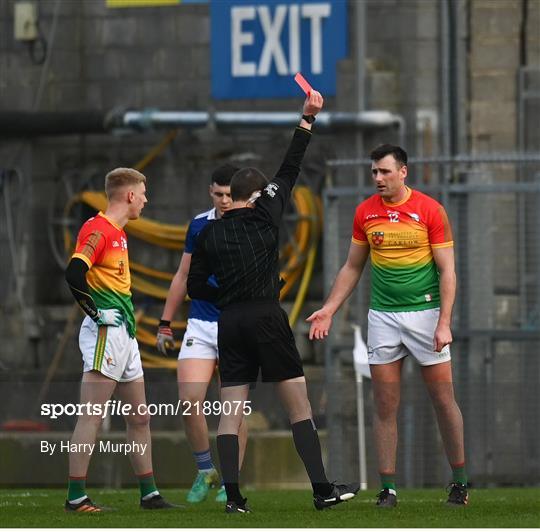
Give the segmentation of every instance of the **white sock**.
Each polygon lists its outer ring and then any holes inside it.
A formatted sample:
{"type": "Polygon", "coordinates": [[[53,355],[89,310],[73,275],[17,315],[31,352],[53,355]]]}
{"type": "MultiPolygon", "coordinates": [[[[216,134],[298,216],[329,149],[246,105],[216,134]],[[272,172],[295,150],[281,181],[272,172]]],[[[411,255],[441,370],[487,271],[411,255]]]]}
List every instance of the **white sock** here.
{"type": "Polygon", "coordinates": [[[157,495],[159,495],[159,491],[157,490],[154,491],[148,494],[143,497],[142,496],[142,500],[147,500],[152,498],[157,495]]]}
{"type": "Polygon", "coordinates": [[[78,504],[87,498],[87,495],[85,495],[81,497],[73,500],[69,500],[69,503],[74,504],[78,504]]]}

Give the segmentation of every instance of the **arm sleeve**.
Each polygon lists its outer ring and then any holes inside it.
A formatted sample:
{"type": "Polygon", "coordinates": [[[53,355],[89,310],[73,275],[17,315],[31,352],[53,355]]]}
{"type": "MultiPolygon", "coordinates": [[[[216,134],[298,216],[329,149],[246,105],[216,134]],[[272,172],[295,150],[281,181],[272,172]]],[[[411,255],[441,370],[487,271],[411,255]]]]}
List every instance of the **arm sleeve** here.
{"type": "Polygon", "coordinates": [[[65,278],[70,289],[75,299],[83,310],[91,319],[96,320],[98,316],[98,310],[94,301],[89,293],[86,277],[86,273],[89,269],[87,263],[83,260],[77,257],[71,259],[65,273],[65,278]]]}
{"type": "Polygon", "coordinates": [[[428,234],[430,245],[435,248],[452,247],[453,245],[453,236],[449,220],[446,212],[443,206],[437,203],[430,209],[428,234]]]}
{"type": "Polygon", "coordinates": [[[264,189],[261,196],[256,203],[256,208],[263,212],[272,222],[274,225],[279,226],[285,208],[300,171],[300,166],[311,137],[311,132],[301,127],[297,127],[283,161],[275,177],[264,189]]]}
{"type": "Polygon", "coordinates": [[[199,299],[215,303],[218,297],[219,291],[218,287],[210,285],[208,281],[213,272],[209,263],[204,246],[204,233],[200,233],[194,252],[192,255],[190,268],[187,280],[187,288],[188,294],[191,299],[199,299]]]}

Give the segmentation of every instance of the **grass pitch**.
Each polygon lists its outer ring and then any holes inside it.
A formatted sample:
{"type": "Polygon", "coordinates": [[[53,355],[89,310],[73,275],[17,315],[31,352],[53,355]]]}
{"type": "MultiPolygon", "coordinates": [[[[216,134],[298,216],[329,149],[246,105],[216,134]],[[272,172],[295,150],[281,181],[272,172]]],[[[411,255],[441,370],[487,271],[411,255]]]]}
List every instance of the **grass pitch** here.
{"type": "Polygon", "coordinates": [[[399,506],[394,509],[378,509],[374,507],[375,491],[360,492],[355,499],[329,510],[317,511],[313,508],[310,492],[304,491],[283,490],[263,491],[244,490],[253,511],[248,515],[225,515],[224,505],[213,502],[213,490],[209,500],[193,506],[185,502],[186,491],[166,489],[162,492],[170,502],[186,504],[185,508],[163,511],[143,511],[138,508],[139,490],[106,490],[90,489],[89,493],[95,502],[112,508],[110,512],[98,514],[68,514],[63,511],[65,490],[52,489],[0,490],[0,527],[140,527],[255,527],[351,527],[355,528],[400,527],[540,527],[540,489],[482,489],[470,491],[470,505],[464,508],[453,508],[445,506],[446,495],[444,490],[399,490],[399,506]]]}

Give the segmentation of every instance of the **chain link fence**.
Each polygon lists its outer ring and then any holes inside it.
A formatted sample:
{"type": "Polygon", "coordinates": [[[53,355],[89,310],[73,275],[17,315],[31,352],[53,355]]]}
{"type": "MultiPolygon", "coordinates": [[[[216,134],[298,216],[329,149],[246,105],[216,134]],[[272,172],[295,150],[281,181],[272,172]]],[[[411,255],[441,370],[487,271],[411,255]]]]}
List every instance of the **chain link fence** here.
{"type": "MultiPolygon", "coordinates": [[[[445,206],[453,227],[458,286],[453,318],[452,360],[456,394],[464,417],[467,466],[471,482],[477,486],[538,484],[540,477],[540,153],[525,155],[514,154],[486,157],[459,156],[446,158],[410,159],[408,184],[434,197],[445,206]]],[[[366,268],[358,287],[337,317],[325,348],[328,401],[327,409],[329,466],[334,477],[341,478],[350,470],[358,470],[358,428],[356,420],[356,386],[351,364],[353,341],[351,323],[361,324],[365,338],[369,300],[369,268],[366,268]]],[[[416,364],[408,359],[405,364],[399,420],[398,483],[404,487],[442,485],[450,479],[450,469],[447,464],[434,413],[416,364]]],[[[329,182],[338,173],[357,172],[359,187],[328,187],[324,193],[325,220],[324,231],[324,285],[327,294],[340,267],[345,261],[350,242],[354,212],[357,204],[375,192],[370,180],[370,160],[337,160],[328,162],[329,182]]],[[[377,466],[372,431],[372,404],[370,381],[363,388],[366,407],[365,419],[368,478],[371,486],[377,483],[377,466]]]]}

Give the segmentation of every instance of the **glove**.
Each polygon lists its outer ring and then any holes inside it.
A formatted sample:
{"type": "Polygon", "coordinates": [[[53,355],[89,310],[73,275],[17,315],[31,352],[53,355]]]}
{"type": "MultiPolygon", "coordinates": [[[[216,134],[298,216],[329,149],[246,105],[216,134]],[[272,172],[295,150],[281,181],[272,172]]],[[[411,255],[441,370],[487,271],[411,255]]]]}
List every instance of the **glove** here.
{"type": "Polygon", "coordinates": [[[94,320],[98,326],[111,326],[118,327],[123,323],[124,319],[122,314],[119,310],[115,309],[98,309],[97,318],[94,320]]]}
{"type": "Polygon", "coordinates": [[[156,337],[156,346],[159,352],[163,354],[164,356],[168,356],[168,349],[174,349],[174,342],[173,333],[170,327],[170,321],[166,320],[160,320],[158,331],[156,337]]]}

